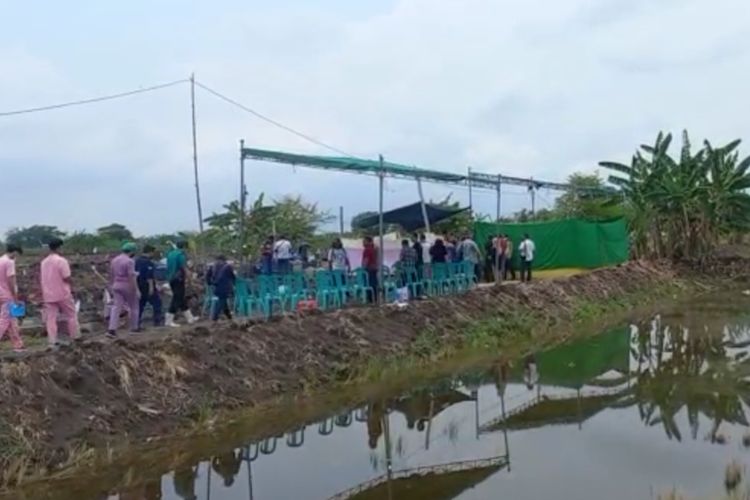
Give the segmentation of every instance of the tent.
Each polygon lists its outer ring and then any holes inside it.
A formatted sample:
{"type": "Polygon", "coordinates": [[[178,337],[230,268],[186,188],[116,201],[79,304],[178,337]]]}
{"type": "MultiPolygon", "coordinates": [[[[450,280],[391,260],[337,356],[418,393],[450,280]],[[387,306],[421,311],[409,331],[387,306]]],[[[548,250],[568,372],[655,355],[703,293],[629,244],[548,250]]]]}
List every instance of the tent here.
{"type": "MultiPolygon", "coordinates": [[[[421,202],[417,202],[412,204],[400,207],[383,213],[383,220],[385,224],[397,224],[404,228],[408,233],[425,227],[421,202]]],[[[470,209],[468,207],[455,209],[433,204],[425,203],[425,209],[430,226],[465,211],[470,209]]],[[[379,225],[379,215],[375,214],[361,220],[358,225],[360,229],[369,228],[379,225]]]]}

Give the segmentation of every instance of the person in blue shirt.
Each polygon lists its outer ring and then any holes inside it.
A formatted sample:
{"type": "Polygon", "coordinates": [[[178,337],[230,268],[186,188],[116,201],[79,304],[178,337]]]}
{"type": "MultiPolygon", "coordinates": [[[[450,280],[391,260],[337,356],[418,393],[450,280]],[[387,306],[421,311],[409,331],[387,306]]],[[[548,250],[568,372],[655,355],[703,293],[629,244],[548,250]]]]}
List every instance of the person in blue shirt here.
{"type": "Polygon", "coordinates": [[[145,245],[142,254],[135,260],[135,270],[137,274],[137,283],[140,294],[139,307],[141,322],[146,305],[151,305],[153,312],[153,318],[154,326],[159,326],[163,323],[162,314],[162,303],[154,273],[156,266],[154,258],[157,250],[151,245],[145,245]]]}
{"type": "Polygon", "coordinates": [[[220,314],[223,312],[227,318],[231,320],[232,316],[229,304],[229,297],[232,295],[236,278],[232,265],[227,262],[225,256],[219,255],[216,259],[211,274],[211,284],[213,287],[213,293],[216,299],[211,315],[212,321],[218,321],[220,314]]]}

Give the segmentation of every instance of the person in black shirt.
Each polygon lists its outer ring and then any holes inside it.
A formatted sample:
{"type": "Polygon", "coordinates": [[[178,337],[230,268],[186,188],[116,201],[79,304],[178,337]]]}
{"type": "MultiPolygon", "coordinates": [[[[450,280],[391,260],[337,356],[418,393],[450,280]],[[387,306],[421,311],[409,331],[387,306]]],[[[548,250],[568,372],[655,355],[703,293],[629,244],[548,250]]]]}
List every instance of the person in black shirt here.
{"type": "Polygon", "coordinates": [[[442,239],[438,238],[430,249],[431,263],[446,263],[446,260],[448,252],[446,247],[442,239]]]}
{"type": "Polygon", "coordinates": [[[217,299],[211,314],[212,321],[217,321],[222,311],[227,318],[231,320],[232,316],[228,301],[233,292],[236,278],[233,267],[228,263],[223,255],[217,257],[211,273],[211,285],[214,287],[213,291],[214,295],[217,299]]]}
{"type": "Polygon", "coordinates": [[[151,305],[153,312],[153,321],[155,326],[160,326],[162,323],[162,302],[156,282],[154,272],[156,265],[154,259],[156,249],[151,245],[144,245],[143,252],[135,261],[135,268],[137,275],[137,283],[140,294],[139,307],[141,321],[142,323],[143,313],[147,304],[151,305]]]}

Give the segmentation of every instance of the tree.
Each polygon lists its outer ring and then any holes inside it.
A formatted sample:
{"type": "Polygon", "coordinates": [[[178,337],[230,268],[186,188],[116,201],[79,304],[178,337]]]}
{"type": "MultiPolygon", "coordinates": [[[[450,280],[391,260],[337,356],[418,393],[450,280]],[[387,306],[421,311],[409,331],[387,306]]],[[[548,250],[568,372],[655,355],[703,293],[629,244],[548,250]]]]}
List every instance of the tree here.
{"type": "Polygon", "coordinates": [[[608,189],[605,185],[603,180],[598,173],[588,174],[578,172],[570,175],[567,182],[571,188],[556,199],[554,209],[555,215],[560,218],[581,218],[593,220],[607,219],[623,215],[623,209],[619,197],[613,199],[613,194],[607,193],[608,189]]]}
{"type": "Polygon", "coordinates": [[[41,247],[47,244],[54,238],[63,238],[66,234],[55,226],[43,225],[35,225],[25,228],[14,228],[9,230],[6,234],[6,243],[20,245],[27,248],[41,247]]]}
{"type": "Polygon", "coordinates": [[[224,206],[223,212],[213,214],[205,220],[209,227],[198,240],[204,248],[211,248],[228,252],[236,252],[240,245],[241,222],[244,222],[244,231],[245,237],[242,243],[243,251],[246,255],[257,253],[264,240],[273,234],[275,228],[276,235],[284,235],[295,243],[311,239],[320,226],[332,220],[329,214],[318,209],[317,204],[306,203],[299,197],[288,196],[278,200],[274,200],[272,205],[264,206],[264,195],[261,194],[243,216],[238,200],[224,206]]]}
{"type": "Polygon", "coordinates": [[[124,225],[117,223],[113,223],[111,224],[97,229],[97,235],[103,238],[121,242],[126,241],[130,241],[134,239],[132,232],[124,225]]]}
{"type": "Polygon", "coordinates": [[[750,186],[750,157],[740,160],[736,150],[741,141],[737,140],[716,149],[708,141],[704,141],[704,147],[693,154],[689,137],[685,130],[679,158],[675,159],[668,154],[672,139],[671,134],[659,133],[653,146],[642,145],[632,158],[630,165],[613,162],[601,162],[600,165],[618,173],[609,177],[609,182],[621,188],[635,249],[636,256],[704,258],[715,248],[721,237],[750,228],[750,196],[745,192],[750,186]]]}

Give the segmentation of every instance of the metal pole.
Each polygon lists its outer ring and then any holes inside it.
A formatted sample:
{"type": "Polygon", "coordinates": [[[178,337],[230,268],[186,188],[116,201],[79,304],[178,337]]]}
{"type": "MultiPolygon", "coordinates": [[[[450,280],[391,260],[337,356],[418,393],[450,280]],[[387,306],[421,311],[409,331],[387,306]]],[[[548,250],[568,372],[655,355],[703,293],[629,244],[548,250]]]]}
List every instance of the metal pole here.
{"type": "Polygon", "coordinates": [[[529,188],[531,196],[531,215],[534,216],[535,214],[535,187],[533,183],[529,186],[529,188]]]}
{"type": "Polygon", "coordinates": [[[430,225],[426,207],[424,199],[422,187],[421,178],[418,177],[417,180],[418,191],[423,219],[425,229],[426,233],[430,233],[430,225]]]}
{"type": "Polygon", "coordinates": [[[340,235],[343,236],[344,232],[344,207],[340,205],[339,210],[339,220],[340,226],[339,231],[340,229],[340,235]]]}
{"type": "Polygon", "coordinates": [[[501,193],[502,175],[498,174],[497,183],[497,197],[496,216],[496,220],[499,221],[501,213],[501,193]]]}
{"type": "Polygon", "coordinates": [[[469,205],[470,213],[471,213],[473,217],[473,203],[472,180],[472,168],[468,166],[467,185],[468,183],[469,205]]]}
{"type": "Polygon", "coordinates": [[[239,252],[240,262],[244,262],[245,219],[246,195],[245,177],[244,154],[244,139],[240,139],[240,210],[239,233],[239,252]]]}
{"type": "Polygon", "coordinates": [[[194,74],[191,74],[190,80],[191,98],[192,126],[193,161],[195,185],[197,208],[199,220],[199,230],[201,234],[204,228],[203,223],[202,207],[199,184],[198,159],[197,156],[197,143],[196,120],[195,91],[195,83],[194,74]]]}
{"type": "Polygon", "coordinates": [[[384,254],[384,221],[383,217],[384,187],[384,159],[381,153],[379,157],[380,170],[379,175],[379,236],[378,263],[378,286],[380,290],[376,290],[375,292],[380,296],[380,291],[384,289],[384,278],[383,274],[384,254]]]}
{"type": "Polygon", "coordinates": [[[387,478],[387,487],[389,499],[392,499],[391,483],[392,477],[392,459],[389,414],[387,406],[385,406],[385,413],[383,417],[384,429],[384,435],[387,472],[386,470],[387,478]]]}

